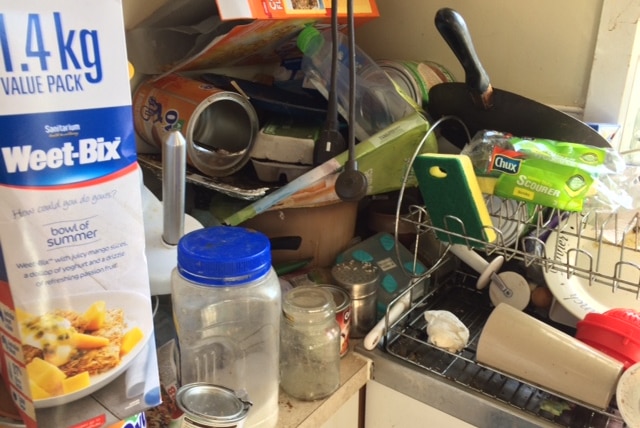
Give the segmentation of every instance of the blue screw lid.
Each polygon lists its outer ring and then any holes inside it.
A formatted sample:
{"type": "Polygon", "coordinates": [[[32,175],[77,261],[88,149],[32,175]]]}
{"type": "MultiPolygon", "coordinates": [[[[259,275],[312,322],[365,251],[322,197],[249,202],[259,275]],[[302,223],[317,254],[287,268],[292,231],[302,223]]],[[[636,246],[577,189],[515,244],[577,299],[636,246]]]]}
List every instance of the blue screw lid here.
{"type": "Polygon", "coordinates": [[[263,233],[245,228],[232,226],[216,226],[193,231],[184,235],[179,241],[177,251],[177,262],[178,272],[187,280],[201,284],[215,286],[238,286],[259,279],[268,273],[271,268],[270,240],[263,233]]]}

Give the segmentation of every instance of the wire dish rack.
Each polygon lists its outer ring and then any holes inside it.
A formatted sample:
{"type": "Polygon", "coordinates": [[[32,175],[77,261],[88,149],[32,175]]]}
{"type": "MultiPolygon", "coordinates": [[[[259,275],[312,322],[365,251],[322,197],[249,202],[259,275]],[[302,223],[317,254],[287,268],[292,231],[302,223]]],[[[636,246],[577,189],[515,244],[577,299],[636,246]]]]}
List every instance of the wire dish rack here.
{"type": "MultiPolygon", "coordinates": [[[[568,279],[576,277],[587,287],[602,287],[599,292],[605,291],[637,306],[640,302],[640,241],[637,235],[640,217],[637,213],[614,214],[592,213],[571,213],[493,197],[485,197],[497,238],[493,243],[478,242],[464,234],[464,225],[458,218],[448,218],[444,224],[455,224],[454,230],[463,230],[461,234],[433,227],[423,206],[410,206],[408,215],[396,215],[396,231],[400,221],[413,223],[416,230],[415,259],[421,259],[419,242],[429,234],[438,236],[441,244],[440,257],[424,275],[412,277],[411,286],[390,305],[403,298],[405,293],[422,296],[414,300],[409,310],[396,322],[389,322],[388,312],[385,318],[387,325],[384,347],[390,354],[421,368],[453,381],[490,399],[499,401],[555,425],[569,427],[624,427],[614,396],[608,409],[596,409],[481,365],[476,362],[476,346],[483,326],[493,307],[486,290],[478,290],[475,285],[477,274],[464,266],[445,278],[434,276],[446,258],[451,240],[447,243],[447,237],[462,238],[466,244],[488,258],[499,255],[542,280],[545,274],[550,272],[568,279]],[[452,353],[436,347],[428,342],[424,312],[432,309],[447,310],[453,313],[468,327],[470,334],[468,345],[459,353],[452,353]],[[413,288],[425,277],[431,277],[429,290],[415,293],[413,288]]],[[[575,329],[552,321],[546,312],[530,305],[525,312],[570,334],[575,335],[575,329]]]]}
{"type": "MultiPolygon", "coordinates": [[[[454,232],[431,225],[426,207],[414,205],[410,207],[410,214],[396,221],[413,222],[418,240],[426,234],[435,234],[445,244],[451,244],[455,238],[462,239],[469,248],[481,248],[480,253],[488,257],[503,256],[506,261],[518,261],[525,268],[531,268],[543,277],[550,272],[564,276],[569,281],[574,275],[590,287],[607,287],[612,294],[621,293],[621,299],[633,299],[632,306],[640,306],[640,212],[605,213],[593,212],[582,213],[568,212],[485,195],[493,226],[487,227],[495,232],[496,238],[493,242],[484,242],[466,235],[464,222],[453,216],[447,216],[442,223],[452,225],[451,229],[463,232],[454,232]]],[[[439,267],[437,262],[427,274],[431,273],[439,267]]]]}

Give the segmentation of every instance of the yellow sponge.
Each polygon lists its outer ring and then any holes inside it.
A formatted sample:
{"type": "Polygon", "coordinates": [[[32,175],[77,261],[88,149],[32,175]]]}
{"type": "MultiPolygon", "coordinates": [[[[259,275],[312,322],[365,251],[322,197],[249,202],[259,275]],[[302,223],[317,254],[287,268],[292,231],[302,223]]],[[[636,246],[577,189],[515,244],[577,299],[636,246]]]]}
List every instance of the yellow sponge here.
{"type": "Polygon", "coordinates": [[[468,156],[452,154],[428,154],[417,155],[413,167],[424,202],[432,223],[436,228],[436,234],[440,240],[446,243],[457,243],[475,247],[483,247],[485,242],[493,242],[497,237],[472,164],[468,156]]]}

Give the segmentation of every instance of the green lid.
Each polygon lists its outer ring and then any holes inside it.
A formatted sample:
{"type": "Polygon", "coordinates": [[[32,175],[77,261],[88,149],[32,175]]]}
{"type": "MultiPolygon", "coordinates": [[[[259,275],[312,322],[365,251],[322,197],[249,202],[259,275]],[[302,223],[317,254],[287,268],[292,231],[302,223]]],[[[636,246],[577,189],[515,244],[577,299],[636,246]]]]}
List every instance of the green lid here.
{"type": "Polygon", "coordinates": [[[324,40],[320,32],[314,26],[308,25],[300,32],[297,38],[297,45],[303,54],[310,56],[316,52],[322,47],[324,40]]]}

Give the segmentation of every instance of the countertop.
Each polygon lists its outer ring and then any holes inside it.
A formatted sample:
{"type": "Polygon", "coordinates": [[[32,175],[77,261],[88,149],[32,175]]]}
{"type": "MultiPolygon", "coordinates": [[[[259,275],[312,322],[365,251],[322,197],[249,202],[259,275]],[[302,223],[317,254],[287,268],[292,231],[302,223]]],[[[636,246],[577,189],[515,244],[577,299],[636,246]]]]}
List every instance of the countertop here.
{"type": "Polygon", "coordinates": [[[291,397],[281,390],[279,401],[279,413],[278,428],[284,428],[298,427],[303,428],[317,428],[333,416],[354,394],[358,394],[360,389],[366,385],[372,374],[372,360],[355,352],[355,343],[351,343],[349,352],[341,358],[340,371],[340,386],[333,394],[323,400],[311,401],[302,401],[291,397]]]}
{"type": "MultiPolygon", "coordinates": [[[[370,359],[356,352],[355,348],[363,341],[359,339],[350,339],[350,348],[348,353],[341,358],[340,371],[340,386],[334,393],[325,399],[309,402],[298,400],[289,396],[281,390],[279,398],[279,413],[278,428],[287,428],[300,427],[317,428],[335,414],[337,410],[364,386],[372,377],[372,363],[370,359]]],[[[154,320],[157,343],[164,343],[176,336],[171,315],[171,301],[165,296],[161,297],[154,320]]]]}

